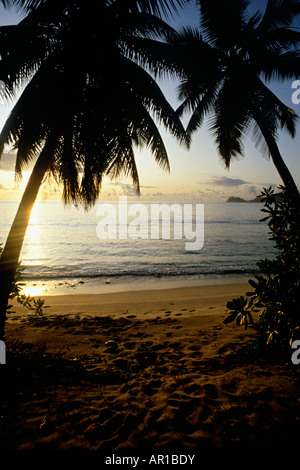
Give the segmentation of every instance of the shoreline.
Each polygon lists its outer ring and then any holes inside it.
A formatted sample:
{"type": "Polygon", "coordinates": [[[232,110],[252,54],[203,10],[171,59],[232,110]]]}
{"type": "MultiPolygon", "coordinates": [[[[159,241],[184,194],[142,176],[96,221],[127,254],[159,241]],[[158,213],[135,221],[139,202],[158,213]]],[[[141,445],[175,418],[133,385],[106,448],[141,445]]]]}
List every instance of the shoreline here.
{"type": "Polygon", "coordinates": [[[173,288],[192,287],[200,287],[214,285],[243,284],[248,284],[248,280],[254,277],[255,273],[231,273],[227,274],[191,275],[181,276],[125,276],[106,278],[70,278],[51,280],[47,279],[39,280],[30,280],[24,279],[22,282],[24,283],[23,290],[26,295],[38,297],[74,294],[106,294],[130,291],[149,290],[161,290],[173,288]]]}
{"type": "MultiPolygon", "coordinates": [[[[106,315],[121,316],[131,314],[142,316],[147,314],[156,316],[166,308],[170,313],[182,311],[194,316],[210,314],[214,311],[226,313],[226,302],[245,294],[249,290],[249,286],[246,282],[234,283],[227,283],[178,286],[162,285],[157,288],[150,284],[147,288],[132,289],[127,284],[127,290],[122,290],[97,293],[80,292],[80,288],[76,288],[70,293],[43,295],[42,299],[49,308],[45,308],[45,315],[54,314],[61,314],[98,315],[102,316],[106,315]]],[[[17,314],[28,315],[26,309],[14,301],[13,306],[17,314]]]]}

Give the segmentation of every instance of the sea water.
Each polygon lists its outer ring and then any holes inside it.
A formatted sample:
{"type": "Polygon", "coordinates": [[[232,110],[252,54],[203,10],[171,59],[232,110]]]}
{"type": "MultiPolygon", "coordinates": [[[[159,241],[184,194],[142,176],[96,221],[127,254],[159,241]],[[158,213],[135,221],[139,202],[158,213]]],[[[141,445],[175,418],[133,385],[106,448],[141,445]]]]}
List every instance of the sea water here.
{"type": "MultiPolygon", "coordinates": [[[[266,222],[260,222],[263,216],[261,203],[204,203],[204,243],[200,250],[189,251],[185,249],[185,240],[172,238],[168,239],[146,237],[139,239],[100,239],[97,235],[97,225],[99,221],[97,214],[98,203],[86,213],[82,208],[66,207],[60,202],[37,202],[32,212],[21,254],[22,265],[26,268],[23,275],[24,280],[32,286],[51,286],[60,292],[67,287],[81,286],[87,288],[97,285],[101,292],[123,284],[125,288],[153,283],[158,287],[163,286],[165,282],[176,283],[243,281],[258,272],[257,262],[263,257],[275,257],[275,251],[266,222]]],[[[18,202],[0,202],[0,242],[4,243],[17,209],[18,202]]]]}

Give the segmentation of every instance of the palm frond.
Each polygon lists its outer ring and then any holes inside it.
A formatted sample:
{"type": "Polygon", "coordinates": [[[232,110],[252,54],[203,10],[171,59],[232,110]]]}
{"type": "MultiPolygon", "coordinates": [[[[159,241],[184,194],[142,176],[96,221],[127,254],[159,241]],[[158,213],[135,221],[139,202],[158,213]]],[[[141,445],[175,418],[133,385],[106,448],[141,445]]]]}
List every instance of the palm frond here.
{"type": "Polygon", "coordinates": [[[160,18],[156,16],[143,12],[137,13],[126,13],[119,18],[116,18],[115,23],[116,27],[119,28],[120,32],[124,34],[124,39],[138,37],[145,38],[158,39],[163,41],[167,39],[172,36],[175,32],[174,28],[170,26],[167,22],[160,18]]]}
{"type": "Polygon", "coordinates": [[[115,8],[118,13],[126,11],[133,12],[137,13],[142,11],[161,18],[162,17],[170,18],[179,13],[179,10],[183,8],[186,4],[186,0],[125,0],[108,0],[108,4],[114,8],[115,8]]]}
{"type": "Polygon", "coordinates": [[[49,41],[50,37],[46,39],[45,32],[42,28],[37,27],[34,29],[26,25],[0,26],[0,39],[1,67],[1,77],[5,83],[8,94],[8,98],[13,96],[15,92],[25,85],[39,68],[50,52],[49,41]]]}
{"type": "MultiPolygon", "coordinates": [[[[268,160],[270,159],[270,150],[266,141],[263,135],[260,127],[258,123],[258,122],[255,121],[253,125],[252,135],[252,139],[256,148],[265,159],[268,160]]],[[[277,136],[277,133],[272,134],[272,135],[276,140],[277,136]]],[[[255,119],[257,119],[257,115],[255,115],[255,119]]]]}
{"type": "Polygon", "coordinates": [[[215,46],[218,46],[229,49],[234,46],[244,27],[245,22],[249,15],[247,8],[249,4],[249,0],[232,0],[229,2],[225,2],[221,0],[216,0],[212,2],[211,0],[197,0],[200,7],[201,17],[200,23],[203,34],[206,41],[215,46]]]}
{"type": "Polygon", "coordinates": [[[257,45],[262,48],[268,51],[273,51],[279,53],[286,52],[284,51],[292,50],[297,47],[300,43],[300,32],[294,29],[282,27],[283,28],[277,28],[267,32],[264,34],[259,34],[259,39],[257,45]]]}
{"type": "Polygon", "coordinates": [[[147,38],[133,37],[128,38],[120,44],[121,49],[125,57],[137,63],[141,67],[149,71],[150,74],[156,79],[174,78],[181,76],[183,71],[178,58],[178,49],[171,44],[147,38]]]}
{"type": "Polygon", "coordinates": [[[255,96],[257,100],[255,106],[258,108],[262,108],[262,115],[266,112],[271,112],[271,116],[273,116],[273,124],[274,132],[279,127],[287,131],[292,138],[294,138],[296,134],[296,125],[298,118],[296,112],[281,101],[261,80],[257,79],[256,92],[255,96]]]}
{"type": "Polygon", "coordinates": [[[213,111],[216,104],[216,100],[218,99],[218,93],[216,87],[213,86],[209,89],[208,89],[204,95],[203,94],[201,100],[196,107],[189,121],[186,129],[187,135],[191,138],[192,134],[196,132],[198,128],[200,128],[203,122],[205,117],[209,116],[213,111]]]}
{"type": "Polygon", "coordinates": [[[289,79],[287,80],[297,79],[300,75],[300,50],[295,51],[287,51],[280,54],[275,53],[271,53],[265,54],[263,63],[261,63],[260,69],[262,75],[268,82],[272,80],[279,80],[283,81],[289,79]]]}
{"type": "Polygon", "coordinates": [[[222,52],[215,49],[203,40],[202,36],[196,31],[190,28],[185,28],[179,32],[174,42],[177,51],[178,61],[184,73],[184,75],[177,89],[178,99],[183,100],[189,98],[191,102],[197,104],[197,97],[201,97],[206,91],[217,84],[223,75],[220,66],[221,62],[222,52]]]}
{"type": "Polygon", "coordinates": [[[215,141],[220,157],[228,169],[232,160],[238,158],[243,155],[244,150],[242,140],[250,125],[251,117],[249,114],[247,94],[248,83],[242,83],[237,78],[226,78],[220,90],[215,104],[213,117],[211,119],[210,129],[215,137],[215,141]]]}
{"type": "Polygon", "coordinates": [[[128,135],[126,136],[122,135],[117,137],[116,141],[116,145],[111,159],[111,164],[107,169],[105,174],[113,180],[118,179],[122,174],[126,177],[130,177],[138,194],[140,193],[140,186],[137,168],[134,153],[132,147],[132,142],[128,135]]]}
{"type": "Polygon", "coordinates": [[[56,150],[56,154],[58,178],[63,186],[63,200],[65,204],[72,202],[77,200],[80,192],[79,187],[79,171],[81,170],[80,159],[78,162],[78,156],[73,144],[73,134],[71,129],[67,129],[63,136],[60,139],[60,146],[56,150]]]}
{"type": "Polygon", "coordinates": [[[137,128],[135,133],[134,140],[135,145],[141,148],[145,147],[149,148],[156,162],[162,170],[166,171],[170,171],[170,165],[167,151],[161,135],[155,123],[144,108],[140,108],[140,117],[143,124],[140,128],[137,128]]]}
{"type": "Polygon", "coordinates": [[[8,8],[15,7],[18,9],[27,13],[41,5],[42,3],[46,1],[47,0],[1,0],[1,2],[5,8],[8,8]]]}
{"type": "Polygon", "coordinates": [[[284,107],[283,103],[261,82],[259,81],[255,90],[251,97],[249,108],[249,112],[250,112],[254,122],[253,129],[253,139],[256,146],[264,157],[268,159],[270,158],[270,149],[265,138],[266,133],[275,140],[277,140],[281,118],[281,114],[277,109],[284,107]],[[264,132],[261,131],[263,127],[264,132]]]}
{"type": "Polygon", "coordinates": [[[260,23],[259,28],[266,31],[270,31],[276,29],[290,26],[298,15],[300,14],[300,2],[297,0],[268,0],[265,12],[260,23]]]}
{"type": "Polygon", "coordinates": [[[136,65],[136,64],[125,59],[122,66],[123,70],[126,70],[126,76],[130,85],[145,107],[149,112],[153,113],[159,124],[162,123],[168,131],[182,143],[188,146],[189,145],[183,125],[174,110],[165,97],[156,81],[144,70],[136,65]]]}

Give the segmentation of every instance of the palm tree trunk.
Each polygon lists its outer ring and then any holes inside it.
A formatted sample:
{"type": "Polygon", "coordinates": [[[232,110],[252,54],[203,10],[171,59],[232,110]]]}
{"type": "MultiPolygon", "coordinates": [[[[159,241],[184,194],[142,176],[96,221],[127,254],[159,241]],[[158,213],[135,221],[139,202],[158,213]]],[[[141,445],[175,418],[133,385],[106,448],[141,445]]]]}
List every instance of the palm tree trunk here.
{"type": "Polygon", "coordinates": [[[6,312],[9,296],[12,291],[14,279],[19,260],[19,258],[32,209],[35,202],[46,172],[49,166],[50,160],[52,155],[47,145],[46,145],[40,154],[37,160],[28,182],[12,225],[0,260],[0,286],[1,290],[0,295],[0,340],[4,339],[6,312]]]}
{"type": "Polygon", "coordinates": [[[267,131],[264,125],[256,119],[257,123],[258,124],[266,142],[269,149],[272,160],[280,176],[287,191],[296,196],[296,200],[300,198],[298,189],[294,180],[291,174],[282,157],[275,139],[271,133],[267,131]]]}

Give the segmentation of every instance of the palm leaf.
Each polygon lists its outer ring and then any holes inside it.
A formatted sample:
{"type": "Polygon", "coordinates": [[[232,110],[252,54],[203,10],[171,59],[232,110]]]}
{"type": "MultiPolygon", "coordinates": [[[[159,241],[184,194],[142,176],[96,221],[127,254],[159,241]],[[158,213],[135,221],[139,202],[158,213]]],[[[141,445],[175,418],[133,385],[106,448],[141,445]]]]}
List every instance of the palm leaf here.
{"type": "Polygon", "coordinates": [[[280,79],[282,81],[288,79],[294,79],[300,76],[300,50],[296,51],[286,51],[282,54],[278,54],[274,53],[265,54],[265,58],[264,62],[261,66],[261,72],[264,77],[267,81],[276,80],[280,79]]]}
{"type": "Polygon", "coordinates": [[[177,49],[171,44],[147,38],[135,37],[128,37],[120,46],[124,56],[133,61],[143,68],[149,71],[149,72],[155,79],[176,78],[182,74],[182,67],[179,62],[177,49]]]}
{"type": "Polygon", "coordinates": [[[211,0],[198,0],[198,4],[200,5],[201,19],[200,23],[202,32],[206,41],[210,44],[216,46],[229,49],[235,45],[238,38],[243,30],[244,25],[249,14],[247,8],[249,4],[249,0],[232,0],[229,2],[225,2],[222,0],[216,0],[212,2],[211,0]]]}
{"type": "Polygon", "coordinates": [[[166,99],[159,86],[155,80],[144,70],[133,62],[123,59],[122,62],[122,69],[126,71],[126,77],[135,93],[149,112],[153,113],[159,124],[163,123],[166,128],[182,143],[189,144],[183,125],[172,107],[166,99]]]}
{"type": "Polygon", "coordinates": [[[160,17],[164,16],[168,18],[168,17],[172,17],[179,12],[179,9],[183,8],[186,2],[187,1],[181,0],[122,0],[108,0],[109,5],[113,6],[119,13],[123,11],[128,11],[137,13],[141,11],[160,17]]]}
{"type": "MultiPolygon", "coordinates": [[[[284,129],[289,133],[292,138],[294,138],[296,134],[296,125],[298,118],[298,116],[295,111],[286,105],[265,85],[262,81],[258,79],[257,82],[257,91],[260,90],[261,94],[257,100],[261,102],[260,107],[263,104],[273,111],[272,114],[276,120],[276,125],[281,127],[281,129],[284,129]],[[263,103],[262,102],[261,96],[263,96],[263,103]]],[[[258,106],[258,103],[255,105],[258,106]]]]}
{"type": "Polygon", "coordinates": [[[276,29],[289,26],[293,23],[294,20],[300,12],[300,2],[297,0],[268,0],[265,12],[260,23],[259,28],[266,31],[270,31],[276,29]]]}
{"type": "Polygon", "coordinates": [[[37,7],[46,0],[1,0],[2,5],[6,8],[10,8],[10,7],[14,6],[21,10],[22,10],[27,13],[33,9],[33,8],[37,8],[37,7]]]}
{"type": "Polygon", "coordinates": [[[236,77],[225,79],[219,92],[214,111],[214,115],[211,120],[210,129],[213,133],[219,154],[226,167],[229,168],[232,159],[243,156],[243,147],[242,140],[245,132],[249,129],[250,123],[250,119],[248,105],[246,98],[249,85],[248,81],[242,82],[236,77]]]}
{"type": "Polygon", "coordinates": [[[202,96],[200,103],[196,107],[188,123],[186,130],[188,136],[191,137],[194,132],[199,128],[200,128],[202,124],[205,117],[211,113],[214,108],[216,101],[218,98],[217,88],[213,86],[202,96]]]}

